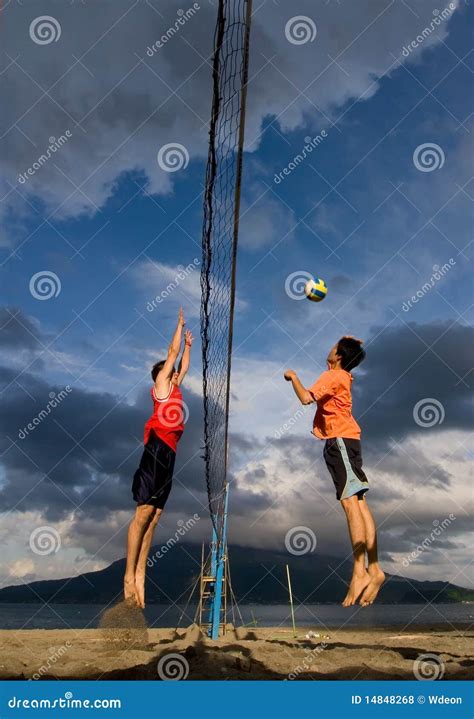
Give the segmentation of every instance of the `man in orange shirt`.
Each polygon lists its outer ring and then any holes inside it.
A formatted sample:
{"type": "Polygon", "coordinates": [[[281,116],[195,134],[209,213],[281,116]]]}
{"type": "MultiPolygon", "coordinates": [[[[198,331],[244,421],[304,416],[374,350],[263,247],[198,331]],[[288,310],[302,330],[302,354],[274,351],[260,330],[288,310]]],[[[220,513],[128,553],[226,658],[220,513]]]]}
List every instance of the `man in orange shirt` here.
{"type": "Polygon", "coordinates": [[[318,403],[313,425],[313,434],[320,439],[325,439],[324,458],[336,488],[336,497],[340,500],[346,515],[353,550],[354,566],[351,582],[342,606],[351,606],[360,598],[361,606],[367,606],[373,603],[386,577],[378,564],[377,539],[375,523],[367,503],[365,495],[369,488],[367,478],[363,470],[360,437],[362,431],[352,415],[352,404],[351,387],[353,379],[350,371],[360,364],[365,357],[361,341],[345,335],[331,350],[327,358],[327,369],[309,389],[305,388],[293,370],[287,370],[284,375],[285,379],[291,382],[295,392],[302,404],[318,403]],[[368,562],[366,567],[366,554],[368,562]]]}

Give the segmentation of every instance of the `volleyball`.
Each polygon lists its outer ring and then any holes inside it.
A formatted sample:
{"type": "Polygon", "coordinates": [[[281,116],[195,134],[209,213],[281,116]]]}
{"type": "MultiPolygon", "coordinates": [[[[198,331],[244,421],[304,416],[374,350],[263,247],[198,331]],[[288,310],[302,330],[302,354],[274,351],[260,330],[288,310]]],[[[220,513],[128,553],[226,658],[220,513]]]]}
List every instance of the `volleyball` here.
{"type": "Polygon", "coordinates": [[[327,293],[327,287],[323,279],[319,278],[315,278],[307,281],[304,289],[306,297],[310,300],[314,302],[320,302],[326,297],[327,293]]]}

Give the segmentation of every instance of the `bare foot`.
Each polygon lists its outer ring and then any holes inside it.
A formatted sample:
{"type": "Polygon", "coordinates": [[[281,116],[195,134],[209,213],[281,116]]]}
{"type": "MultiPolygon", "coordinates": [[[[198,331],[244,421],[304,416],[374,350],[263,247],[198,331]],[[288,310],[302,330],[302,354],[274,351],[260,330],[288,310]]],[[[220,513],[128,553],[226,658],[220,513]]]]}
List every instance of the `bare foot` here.
{"type": "Polygon", "coordinates": [[[130,579],[126,576],[124,579],[124,597],[125,601],[135,604],[138,602],[137,597],[135,583],[134,578],[130,579]]]}
{"type": "Polygon", "coordinates": [[[353,575],[349,588],[347,595],[342,604],[342,606],[346,607],[354,605],[358,598],[370,583],[371,579],[367,571],[364,571],[364,574],[359,575],[353,575]]]}
{"type": "Polygon", "coordinates": [[[360,605],[365,607],[371,605],[375,600],[378,594],[381,587],[385,580],[385,575],[383,571],[379,568],[374,572],[370,572],[370,581],[362,595],[360,601],[360,605]]]}
{"type": "Polygon", "coordinates": [[[143,609],[145,608],[145,575],[137,572],[135,575],[135,586],[137,602],[139,607],[143,609]]]}

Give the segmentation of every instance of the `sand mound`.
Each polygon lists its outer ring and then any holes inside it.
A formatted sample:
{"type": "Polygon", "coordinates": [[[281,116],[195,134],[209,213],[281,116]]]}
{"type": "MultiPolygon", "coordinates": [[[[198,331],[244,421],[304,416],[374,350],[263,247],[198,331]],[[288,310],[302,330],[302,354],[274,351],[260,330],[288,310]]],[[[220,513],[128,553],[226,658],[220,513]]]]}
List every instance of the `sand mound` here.
{"type": "Polygon", "coordinates": [[[246,637],[236,641],[233,630],[214,642],[197,631],[195,626],[175,632],[170,629],[148,629],[150,643],[144,646],[146,639],[143,616],[139,609],[120,604],[104,613],[100,629],[66,630],[0,630],[0,679],[39,679],[176,680],[387,680],[400,679],[414,681],[417,662],[421,655],[432,654],[438,657],[442,678],[448,680],[469,680],[474,664],[472,653],[473,631],[471,625],[411,625],[408,631],[393,628],[331,629],[329,636],[319,631],[320,637],[306,638],[307,628],[294,637],[293,631],[279,627],[257,628],[236,628],[235,633],[246,637]]]}
{"type": "Polygon", "coordinates": [[[135,649],[144,648],[149,644],[148,631],[143,611],[138,607],[128,602],[123,601],[105,610],[101,617],[99,624],[100,637],[107,646],[120,649],[135,649]]]}

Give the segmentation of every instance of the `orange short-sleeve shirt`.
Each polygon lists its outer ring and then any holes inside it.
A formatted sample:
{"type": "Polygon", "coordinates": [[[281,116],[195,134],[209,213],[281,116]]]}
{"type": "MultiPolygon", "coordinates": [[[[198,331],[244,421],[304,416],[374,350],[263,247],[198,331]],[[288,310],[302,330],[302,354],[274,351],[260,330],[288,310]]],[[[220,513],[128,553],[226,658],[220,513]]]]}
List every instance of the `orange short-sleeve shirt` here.
{"type": "Polygon", "coordinates": [[[313,423],[313,434],[320,439],[325,439],[337,437],[359,439],[361,434],[361,429],[352,415],[352,402],[351,387],[353,379],[351,374],[345,370],[339,369],[332,369],[323,373],[315,383],[308,389],[317,402],[317,409],[313,423]]]}

